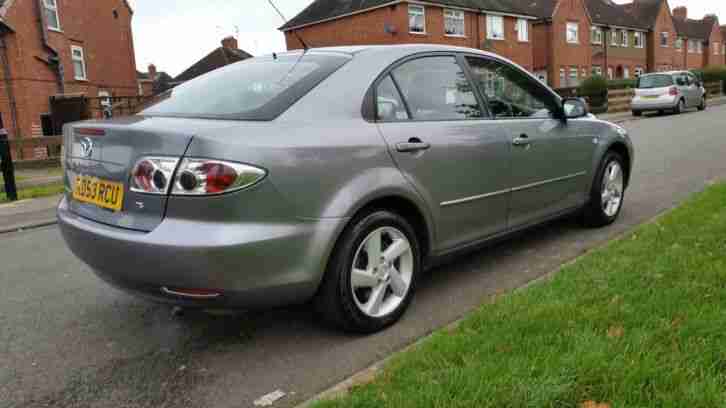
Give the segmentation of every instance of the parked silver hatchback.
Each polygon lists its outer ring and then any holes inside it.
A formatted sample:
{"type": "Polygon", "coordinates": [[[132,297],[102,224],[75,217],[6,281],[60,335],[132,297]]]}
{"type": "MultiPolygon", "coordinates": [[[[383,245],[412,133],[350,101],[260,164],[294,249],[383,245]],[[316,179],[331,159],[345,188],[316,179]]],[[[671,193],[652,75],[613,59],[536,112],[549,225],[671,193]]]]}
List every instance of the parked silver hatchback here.
{"type": "Polygon", "coordinates": [[[175,88],[170,95],[137,116],[79,123],[64,127],[66,195],[57,209],[61,231],[71,250],[105,280],[122,289],[158,301],[199,308],[261,308],[312,301],[322,319],[347,330],[372,333],[399,320],[410,303],[423,270],[436,259],[473,248],[563,215],[578,213],[588,226],[605,226],[615,221],[621,210],[634,159],[633,147],[624,128],[594,118],[580,99],[564,100],[519,66],[496,55],[471,49],[426,45],[313,49],[254,58],[220,69],[175,88]]]}
{"type": "Polygon", "coordinates": [[[634,97],[631,103],[632,112],[634,116],[640,116],[647,111],[656,111],[662,114],[666,111],[671,111],[678,114],[690,108],[695,108],[705,111],[707,102],[706,93],[702,83],[693,73],[686,71],[665,72],[646,74],[638,78],[634,97]]]}

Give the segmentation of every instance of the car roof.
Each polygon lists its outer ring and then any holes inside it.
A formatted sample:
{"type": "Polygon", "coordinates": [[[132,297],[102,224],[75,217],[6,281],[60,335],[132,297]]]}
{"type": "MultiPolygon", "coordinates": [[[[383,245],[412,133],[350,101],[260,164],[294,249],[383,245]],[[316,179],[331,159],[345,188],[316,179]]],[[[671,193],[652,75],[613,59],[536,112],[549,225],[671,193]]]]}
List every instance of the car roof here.
{"type": "Polygon", "coordinates": [[[660,75],[669,75],[684,74],[691,73],[688,71],[667,71],[663,72],[659,72],[647,73],[640,76],[660,75]]]}
{"type": "MultiPolygon", "coordinates": [[[[324,52],[347,54],[354,56],[358,54],[369,52],[384,53],[388,52],[399,53],[408,51],[412,52],[465,52],[491,56],[501,58],[499,55],[471,48],[436,44],[398,44],[394,45],[370,45],[348,46],[318,47],[309,49],[308,52],[324,52]]],[[[292,50],[287,53],[299,53],[303,50],[292,50]]]]}

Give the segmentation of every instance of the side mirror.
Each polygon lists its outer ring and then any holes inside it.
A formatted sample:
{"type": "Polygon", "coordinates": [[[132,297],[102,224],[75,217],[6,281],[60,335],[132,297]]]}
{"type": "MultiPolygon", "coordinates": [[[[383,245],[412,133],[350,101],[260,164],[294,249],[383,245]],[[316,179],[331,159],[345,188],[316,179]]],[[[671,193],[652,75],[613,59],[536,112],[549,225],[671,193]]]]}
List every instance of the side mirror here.
{"type": "Polygon", "coordinates": [[[590,111],[587,103],[584,98],[568,98],[563,101],[564,118],[569,119],[575,119],[584,117],[588,115],[590,111]]]}

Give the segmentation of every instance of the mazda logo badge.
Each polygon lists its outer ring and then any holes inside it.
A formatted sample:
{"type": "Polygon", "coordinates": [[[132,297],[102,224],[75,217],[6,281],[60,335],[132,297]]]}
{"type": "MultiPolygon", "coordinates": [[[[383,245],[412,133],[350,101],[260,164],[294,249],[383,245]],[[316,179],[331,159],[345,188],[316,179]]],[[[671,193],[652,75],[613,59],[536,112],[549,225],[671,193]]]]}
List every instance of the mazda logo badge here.
{"type": "Polygon", "coordinates": [[[80,140],[81,153],[84,158],[89,158],[92,156],[93,152],[93,142],[90,138],[86,137],[85,137],[80,140]]]}

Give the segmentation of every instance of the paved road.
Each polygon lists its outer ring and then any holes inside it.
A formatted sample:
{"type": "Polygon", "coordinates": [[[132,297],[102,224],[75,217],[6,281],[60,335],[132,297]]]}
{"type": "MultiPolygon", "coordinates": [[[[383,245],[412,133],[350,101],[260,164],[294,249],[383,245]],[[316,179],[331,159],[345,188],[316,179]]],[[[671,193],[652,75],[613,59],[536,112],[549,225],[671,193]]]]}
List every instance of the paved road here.
{"type": "Polygon", "coordinates": [[[638,151],[636,168],[620,223],[602,230],[584,230],[571,221],[560,221],[505,243],[462,258],[452,264],[440,267],[424,278],[416,298],[405,318],[396,326],[383,333],[366,337],[349,336],[318,326],[306,308],[227,316],[196,314],[172,317],[168,308],[137,300],[102,284],[66,250],[55,227],[0,236],[0,407],[160,407],[248,407],[259,397],[279,388],[288,395],[274,406],[292,406],[435,329],[455,320],[499,291],[515,288],[548,272],[568,260],[675,205],[710,180],[726,177],[726,107],[717,107],[703,113],[648,119],[628,124],[638,151]]]}

